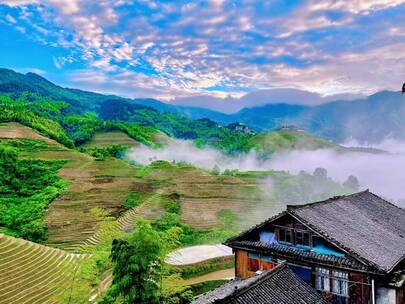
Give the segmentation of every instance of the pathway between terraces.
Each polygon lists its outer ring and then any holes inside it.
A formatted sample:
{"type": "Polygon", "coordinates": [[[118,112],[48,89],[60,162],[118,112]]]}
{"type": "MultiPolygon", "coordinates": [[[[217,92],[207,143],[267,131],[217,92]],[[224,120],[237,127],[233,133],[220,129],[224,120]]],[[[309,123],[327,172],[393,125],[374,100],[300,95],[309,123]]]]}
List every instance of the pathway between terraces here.
{"type": "Polygon", "coordinates": [[[182,285],[192,285],[208,281],[221,280],[230,280],[234,278],[235,276],[234,268],[230,268],[232,269],[228,269],[216,271],[203,275],[185,280],[182,281],[182,285]]]}
{"type": "MultiPolygon", "coordinates": [[[[219,258],[225,257],[229,257],[233,255],[232,249],[226,246],[219,244],[215,245],[201,245],[188,247],[179,249],[169,254],[166,259],[165,262],[170,265],[184,267],[219,258]]],[[[214,271],[200,276],[195,277],[182,281],[181,285],[190,285],[197,284],[203,282],[217,280],[228,280],[234,278],[234,269],[227,269],[214,271]]]]}

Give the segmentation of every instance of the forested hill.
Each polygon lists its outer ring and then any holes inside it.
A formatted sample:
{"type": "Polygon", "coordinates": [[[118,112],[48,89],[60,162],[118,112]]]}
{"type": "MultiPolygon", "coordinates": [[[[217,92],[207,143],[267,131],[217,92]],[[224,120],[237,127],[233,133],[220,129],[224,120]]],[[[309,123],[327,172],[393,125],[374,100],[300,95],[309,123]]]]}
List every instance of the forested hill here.
{"type": "Polygon", "coordinates": [[[66,102],[70,104],[73,110],[80,113],[89,112],[98,112],[101,105],[107,101],[114,101],[122,103],[150,107],[161,112],[166,112],[182,114],[194,119],[205,118],[210,118],[222,122],[227,121],[231,122],[231,119],[228,120],[226,115],[218,112],[192,107],[184,107],[176,106],[161,102],[155,99],[132,99],[111,95],[101,94],[77,89],[65,88],[61,87],[34,73],[21,74],[9,69],[0,68],[0,93],[12,94],[13,97],[17,97],[26,92],[40,96],[66,102]]]}
{"type": "MultiPolygon", "coordinates": [[[[224,125],[237,122],[246,124],[257,132],[275,129],[281,126],[293,125],[308,132],[336,142],[342,142],[348,139],[354,139],[362,142],[379,142],[388,135],[393,138],[403,140],[405,139],[405,120],[401,119],[405,116],[405,95],[398,92],[385,91],[374,94],[364,99],[349,101],[337,101],[315,106],[306,106],[282,103],[278,104],[273,100],[270,104],[260,107],[246,108],[234,114],[224,114],[206,109],[191,107],[175,106],[152,99],[132,99],[60,87],[40,76],[33,73],[22,74],[6,69],[0,69],[0,93],[7,94],[16,99],[24,92],[30,93],[25,97],[29,100],[38,99],[39,96],[65,102],[70,105],[69,109],[70,113],[81,114],[88,112],[93,112],[104,118],[120,120],[133,120],[133,112],[139,111],[169,113],[174,116],[170,118],[171,122],[159,121],[160,127],[170,132],[173,117],[185,116],[192,120],[200,119],[214,121],[219,124],[224,125]]],[[[185,136],[194,139],[192,134],[179,134],[180,138],[185,136]]],[[[152,114],[141,119],[151,120],[151,116],[157,116],[152,114]]],[[[182,130],[178,133],[188,132],[188,130],[182,130]]]]}
{"type": "Polygon", "coordinates": [[[99,115],[89,112],[78,114],[75,107],[63,102],[47,98],[24,94],[17,98],[13,98],[5,95],[0,95],[0,122],[18,122],[34,129],[68,147],[81,146],[91,140],[96,133],[108,131],[121,131],[137,141],[156,148],[162,145],[160,138],[165,137],[192,140],[197,147],[209,146],[228,154],[237,154],[249,152],[254,149],[261,152],[263,157],[270,156],[273,152],[297,148],[314,149],[335,146],[327,141],[313,137],[298,130],[275,130],[268,133],[256,133],[243,124],[231,124],[225,127],[207,119],[193,120],[181,115],[173,113],[161,113],[151,108],[125,103],[121,105],[121,101],[106,101],[100,106],[99,115]]]}
{"type": "Polygon", "coordinates": [[[237,113],[232,115],[233,119],[242,122],[246,123],[257,130],[264,130],[271,129],[281,124],[291,124],[303,129],[310,133],[338,142],[342,142],[348,139],[353,139],[370,143],[374,142],[378,142],[389,136],[394,139],[405,140],[405,132],[405,95],[399,92],[383,91],[363,99],[348,101],[335,101],[312,107],[284,104],[270,104],[260,107],[245,109],[237,113]]]}

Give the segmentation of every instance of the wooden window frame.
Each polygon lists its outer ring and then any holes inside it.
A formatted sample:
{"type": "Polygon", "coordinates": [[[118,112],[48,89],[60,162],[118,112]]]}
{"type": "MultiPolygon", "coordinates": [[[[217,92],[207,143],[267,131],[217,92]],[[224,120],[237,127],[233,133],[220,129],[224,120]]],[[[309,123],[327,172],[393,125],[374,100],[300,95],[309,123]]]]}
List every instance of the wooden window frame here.
{"type": "Polygon", "coordinates": [[[295,230],[295,245],[306,247],[312,247],[312,245],[311,234],[307,232],[303,231],[299,231],[295,230]],[[296,241],[299,239],[298,236],[300,233],[302,236],[302,244],[300,244],[296,241]],[[307,239],[308,243],[306,245],[305,242],[306,237],[307,235],[307,239]]]}
{"type": "Polygon", "coordinates": [[[282,243],[289,244],[293,245],[294,243],[293,236],[293,232],[291,228],[280,228],[282,227],[278,228],[278,242],[282,243]],[[287,235],[289,235],[289,241],[281,239],[281,234],[282,230],[285,234],[285,239],[287,239],[287,235]]]}

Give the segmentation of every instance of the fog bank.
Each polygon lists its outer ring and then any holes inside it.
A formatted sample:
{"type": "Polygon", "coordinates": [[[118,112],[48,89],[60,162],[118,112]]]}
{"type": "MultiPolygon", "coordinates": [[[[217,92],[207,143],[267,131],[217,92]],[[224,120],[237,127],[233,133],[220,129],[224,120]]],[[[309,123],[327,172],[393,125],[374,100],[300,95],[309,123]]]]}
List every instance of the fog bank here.
{"type": "Polygon", "coordinates": [[[142,145],[138,147],[131,149],[128,153],[127,157],[132,160],[143,165],[147,165],[152,162],[157,160],[161,160],[190,163],[198,167],[210,170],[215,166],[218,166],[221,170],[228,169],[238,169],[242,171],[255,170],[263,170],[263,164],[254,152],[237,157],[230,157],[213,148],[206,148],[200,149],[194,146],[191,141],[183,140],[172,140],[162,149],[155,149],[142,145]]]}
{"type": "Polygon", "coordinates": [[[269,160],[264,161],[259,159],[256,153],[251,153],[238,157],[227,156],[217,150],[210,148],[198,149],[189,141],[175,140],[162,149],[156,150],[143,146],[131,150],[127,155],[130,159],[142,164],[146,165],[155,160],[162,160],[180,162],[186,162],[205,169],[211,170],[216,165],[222,170],[227,169],[237,169],[242,171],[255,170],[270,170],[287,171],[293,174],[297,174],[302,170],[311,173],[318,167],[326,168],[331,178],[341,183],[345,181],[349,175],[357,176],[362,190],[368,188],[375,193],[396,201],[402,200],[401,206],[405,207],[405,143],[388,140],[372,147],[392,151],[388,153],[375,154],[360,152],[339,153],[331,149],[326,149],[310,151],[294,151],[276,154],[269,160]]]}

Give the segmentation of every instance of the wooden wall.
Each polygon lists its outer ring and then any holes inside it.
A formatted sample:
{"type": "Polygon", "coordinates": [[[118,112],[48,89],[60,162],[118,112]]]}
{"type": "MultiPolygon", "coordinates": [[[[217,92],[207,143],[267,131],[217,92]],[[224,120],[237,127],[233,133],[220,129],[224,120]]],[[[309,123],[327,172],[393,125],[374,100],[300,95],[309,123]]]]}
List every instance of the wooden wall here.
{"type": "Polygon", "coordinates": [[[246,251],[238,250],[236,250],[235,253],[235,276],[238,278],[245,278],[249,277],[247,269],[248,269],[248,255],[246,251]]]}
{"type": "Polygon", "coordinates": [[[396,290],[396,304],[401,304],[405,303],[405,283],[402,287],[402,288],[396,290]]]}
{"type": "MultiPolygon", "coordinates": [[[[249,271],[249,259],[248,254],[246,251],[240,250],[236,250],[235,253],[235,276],[239,278],[248,278],[256,275],[256,271],[249,271]]],[[[264,271],[269,270],[275,267],[275,263],[266,261],[260,259],[258,261],[257,259],[258,266],[258,270],[262,270],[264,271]]]]}

